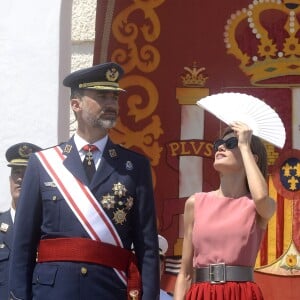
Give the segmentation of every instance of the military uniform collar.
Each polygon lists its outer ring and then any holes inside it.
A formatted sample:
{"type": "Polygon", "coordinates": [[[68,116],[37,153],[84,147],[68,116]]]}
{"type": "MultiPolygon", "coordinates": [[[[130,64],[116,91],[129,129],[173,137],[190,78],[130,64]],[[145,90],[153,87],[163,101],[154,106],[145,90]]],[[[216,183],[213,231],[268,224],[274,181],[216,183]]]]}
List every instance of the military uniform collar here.
{"type": "MultiPolygon", "coordinates": [[[[74,142],[79,153],[81,151],[82,147],[89,143],[81,137],[76,133],[74,135],[74,142]]],[[[93,143],[93,145],[97,146],[97,147],[100,151],[102,154],[104,151],[104,149],[107,143],[108,138],[108,134],[101,139],[93,143]]]]}

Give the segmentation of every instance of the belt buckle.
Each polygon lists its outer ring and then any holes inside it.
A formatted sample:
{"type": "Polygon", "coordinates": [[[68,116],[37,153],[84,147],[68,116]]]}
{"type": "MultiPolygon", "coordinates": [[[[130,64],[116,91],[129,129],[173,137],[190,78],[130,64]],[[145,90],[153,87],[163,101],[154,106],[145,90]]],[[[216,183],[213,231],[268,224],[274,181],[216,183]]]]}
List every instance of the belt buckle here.
{"type": "Polygon", "coordinates": [[[211,284],[221,284],[226,282],[226,268],[225,263],[219,263],[215,264],[209,264],[209,280],[211,284]]]}

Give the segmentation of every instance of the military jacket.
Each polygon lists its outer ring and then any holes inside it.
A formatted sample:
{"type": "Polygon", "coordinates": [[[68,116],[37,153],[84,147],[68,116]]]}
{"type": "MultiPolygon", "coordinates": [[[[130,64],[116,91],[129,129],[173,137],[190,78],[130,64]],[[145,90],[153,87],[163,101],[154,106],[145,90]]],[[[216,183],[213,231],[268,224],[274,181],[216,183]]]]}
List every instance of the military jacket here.
{"type": "Polygon", "coordinates": [[[8,299],[8,289],[9,269],[9,263],[10,255],[12,247],[13,233],[13,223],[10,210],[1,213],[0,216],[0,299],[8,299]]]}
{"type": "MultiPolygon", "coordinates": [[[[64,237],[89,237],[87,233],[72,211],[49,175],[45,170],[37,156],[33,154],[30,158],[23,182],[21,195],[19,201],[15,224],[15,242],[12,257],[12,270],[10,278],[10,290],[12,299],[73,300],[99,299],[112,300],[127,300],[126,287],[111,268],[89,263],[67,262],[58,262],[36,263],[36,255],[40,239],[44,239],[64,237]]],[[[77,179],[86,184],[111,220],[122,241],[124,248],[129,249],[133,246],[138,260],[138,265],[142,276],[143,300],[152,300],[159,299],[159,265],[157,233],[153,192],[150,165],[148,160],[144,156],[112,143],[109,139],[104,150],[100,164],[90,184],[88,183],[79,154],[73,139],[60,145],[65,157],[63,164],[77,179]],[[114,195],[116,191],[120,192],[119,196],[114,195]]]]}

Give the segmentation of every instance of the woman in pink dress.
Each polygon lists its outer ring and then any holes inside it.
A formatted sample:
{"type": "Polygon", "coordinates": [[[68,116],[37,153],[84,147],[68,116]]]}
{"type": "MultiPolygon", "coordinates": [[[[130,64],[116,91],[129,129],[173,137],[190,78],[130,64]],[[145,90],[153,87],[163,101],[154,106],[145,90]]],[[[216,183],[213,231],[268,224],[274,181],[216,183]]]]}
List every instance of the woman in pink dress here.
{"type": "Polygon", "coordinates": [[[174,300],[262,300],[263,296],[259,288],[253,280],[253,269],[263,236],[269,220],[275,212],[276,206],[275,202],[268,194],[268,187],[265,179],[267,174],[267,156],[265,148],[260,139],[252,135],[252,131],[246,124],[239,122],[234,122],[214,144],[215,155],[214,168],[220,173],[220,185],[217,190],[206,193],[197,193],[188,198],[185,205],[184,218],[184,236],[181,268],[176,281],[175,287],[174,300]]]}

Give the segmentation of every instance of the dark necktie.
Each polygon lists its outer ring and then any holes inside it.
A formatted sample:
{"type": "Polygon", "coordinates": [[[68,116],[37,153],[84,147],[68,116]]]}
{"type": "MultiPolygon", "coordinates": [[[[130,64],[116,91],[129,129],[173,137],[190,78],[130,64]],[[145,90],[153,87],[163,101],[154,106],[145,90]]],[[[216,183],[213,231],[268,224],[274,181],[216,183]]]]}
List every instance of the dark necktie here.
{"type": "Polygon", "coordinates": [[[96,171],[95,166],[95,164],[93,158],[93,152],[99,149],[94,145],[88,145],[90,144],[86,145],[82,148],[86,153],[85,157],[83,161],[83,165],[89,182],[91,182],[92,179],[96,171]]]}

